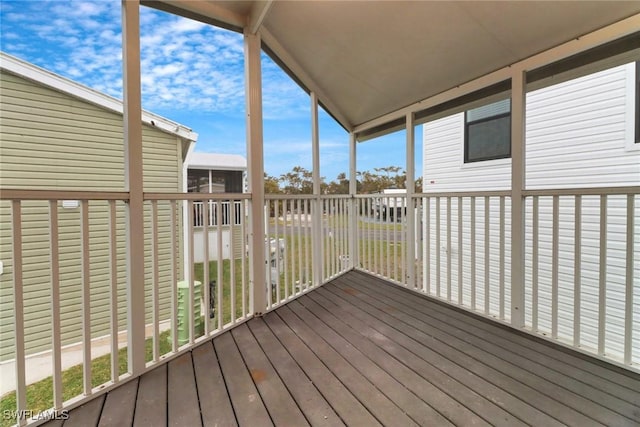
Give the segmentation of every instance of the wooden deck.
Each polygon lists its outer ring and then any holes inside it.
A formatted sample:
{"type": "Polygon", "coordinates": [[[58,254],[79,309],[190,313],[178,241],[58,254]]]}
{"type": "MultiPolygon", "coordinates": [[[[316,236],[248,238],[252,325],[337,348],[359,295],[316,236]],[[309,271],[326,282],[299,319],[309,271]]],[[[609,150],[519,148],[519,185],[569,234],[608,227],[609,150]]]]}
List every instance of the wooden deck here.
{"type": "Polygon", "coordinates": [[[478,425],[513,426],[523,425],[640,426],[640,376],[447,306],[359,272],[351,272],[301,298],[219,336],[188,353],[72,411],[64,427],[97,425],[176,426],[300,426],[307,425],[330,426],[415,426],[478,425]]]}

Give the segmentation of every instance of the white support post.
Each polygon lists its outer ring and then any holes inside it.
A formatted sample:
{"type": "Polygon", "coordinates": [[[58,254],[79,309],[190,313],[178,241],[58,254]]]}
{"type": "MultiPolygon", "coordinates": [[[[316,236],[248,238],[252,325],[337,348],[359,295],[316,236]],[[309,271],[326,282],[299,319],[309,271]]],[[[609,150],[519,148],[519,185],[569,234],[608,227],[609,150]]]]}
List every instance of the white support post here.
{"type": "Polygon", "coordinates": [[[142,151],[142,121],[140,71],[140,49],[139,0],[122,0],[122,7],[124,120],[125,191],[129,191],[129,202],[126,208],[127,222],[127,309],[128,331],[128,372],[135,376],[141,374],[145,369],[145,341],[144,246],[143,162],[142,151]]]}
{"type": "Polygon", "coordinates": [[[352,269],[356,267],[359,263],[358,256],[358,247],[359,243],[358,238],[358,203],[354,196],[357,194],[356,148],[356,139],[354,133],[350,133],[349,138],[349,193],[351,197],[350,201],[349,234],[348,238],[349,242],[349,268],[352,269]]]}
{"type": "Polygon", "coordinates": [[[321,238],[322,228],[322,208],[320,196],[321,195],[320,176],[320,161],[319,138],[318,107],[318,99],[315,92],[311,92],[310,96],[311,102],[312,154],[312,165],[313,193],[315,197],[313,202],[312,217],[312,246],[313,286],[317,286],[321,284],[322,278],[324,275],[322,270],[323,268],[322,258],[324,251],[323,239],[321,238]]]}
{"type": "Polygon", "coordinates": [[[524,291],[525,273],[524,263],[525,245],[525,217],[524,213],[525,203],[523,192],[525,185],[525,122],[526,74],[523,69],[514,69],[511,79],[512,84],[511,95],[511,152],[512,156],[511,179],[511,201],[512,205],[511,214],[511,318],[512,327],[520,328],[524,327],[524,315],[525,295],[524,291]]]}
{"type": "Polygon", "coordinates": [[[261,72],[261,42],[260,35],[245,31],[244,38],[245,68],[245,82],[247,121],[246,126],[247,132],[248,174],[249,192],[251,193],[249,221],[250,303],[250,311],[255,315],[261,315],[266,309],[267,276],[266,272],[265,241],[265,210],[263,140],[262,97],[261,72]]]}
{"type": "Polygon", "coordinates": [[[413,198],[415,191],[415,129],[413,113],[406,113],[406,182],[405,182],[407,202],[406,203],[406,212],[405,216],[406,222],[406,275],[405,279],[407,287],[415,288],[415,267],[416,263],[415,250],[416,239],[415,218],[415,202],[413,198]]]}

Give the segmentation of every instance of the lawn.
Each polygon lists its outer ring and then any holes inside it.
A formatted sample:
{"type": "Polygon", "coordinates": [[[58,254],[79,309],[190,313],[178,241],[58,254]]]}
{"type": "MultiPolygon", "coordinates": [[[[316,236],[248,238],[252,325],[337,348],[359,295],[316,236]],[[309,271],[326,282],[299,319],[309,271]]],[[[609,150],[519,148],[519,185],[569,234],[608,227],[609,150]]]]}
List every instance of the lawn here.
{"type": "MultiPolygon", "coordinates": [[[[49,377],[27,386],[27,409],[35,414],[53,408],[53,378],[49,377]]],[[[62,380],[63,402],[83,393],[83,364],[78,364],[62,372],[62,380]]],[[[92,387],[96,387],[109,381],[111,377],[111,354],[93,359],[91,365],[92,387]]],[[[0,401],[0,410],[3,416],[0,422],[1,427],[15,425],[16,419],[8,419],[4,415],[16,410],[16,395],[14,391],[4,396],[0,401]]],[[[165,354],[171,351],[170,331],[165,331],[160,336],[160,353],[165,354]]],[[[119,375],[127,373],[127,347],[120,349],[118,353],[119,367],[119,375]]],[[[146,360],[151,361],[153,356],[152,339],[146,339],[146,360]]]]}

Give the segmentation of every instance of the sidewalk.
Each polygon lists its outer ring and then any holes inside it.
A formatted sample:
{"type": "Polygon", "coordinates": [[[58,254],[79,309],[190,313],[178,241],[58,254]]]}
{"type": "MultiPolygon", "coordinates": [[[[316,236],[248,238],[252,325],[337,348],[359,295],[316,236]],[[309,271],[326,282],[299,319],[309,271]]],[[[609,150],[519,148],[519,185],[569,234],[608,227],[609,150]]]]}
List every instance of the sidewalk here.
{"type": "MultiPolygon", "coordinates": [[[[52,351],[46,351],[36,354],[27,356],[26,360],[25,375],[27,385],[37,382],[52,375],[52,351]]],[[[16,374],[15,360],[8,360],[10,361],[0,362],[0,396],[4,396],[7,393],[15,390],[16,386],[15,378],[16,374]]],[[[77,343],[62,347],[62,371],[83,362],[82,343],[77,343]]],[[[92,339],[91,346],[91,355],[92,359],[111,353],[110,336],[106,336],[92,339]]],[[[118,345],[119,349],[127,346],[127,332],[123,331],[118,334],[118,345]]],[[[160,324],[160,332],[170,329],[170,321],[165,321],[160,324]]],[[[145,334],[148,338],[153,332],[152,326],[148,325],[145,334]]]]}

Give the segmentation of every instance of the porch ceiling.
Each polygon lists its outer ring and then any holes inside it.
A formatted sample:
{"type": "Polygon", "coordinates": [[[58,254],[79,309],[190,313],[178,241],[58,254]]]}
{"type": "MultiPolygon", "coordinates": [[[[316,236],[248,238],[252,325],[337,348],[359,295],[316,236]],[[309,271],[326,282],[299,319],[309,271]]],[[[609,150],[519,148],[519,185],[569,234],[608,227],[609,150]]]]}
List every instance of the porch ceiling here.
{"type": "Polygon", "coordinates": [[[349,130],[376,118],[437,94],[640,12],[640,1],[475,2],[389,1],[204,1],[164,0],[164,4],[174,11],[185,11],[191,17],[220,23],[232,28],[257,27],[260,22],[263,41],[301,84],[317,93],[321,103],[349,130]]]}

